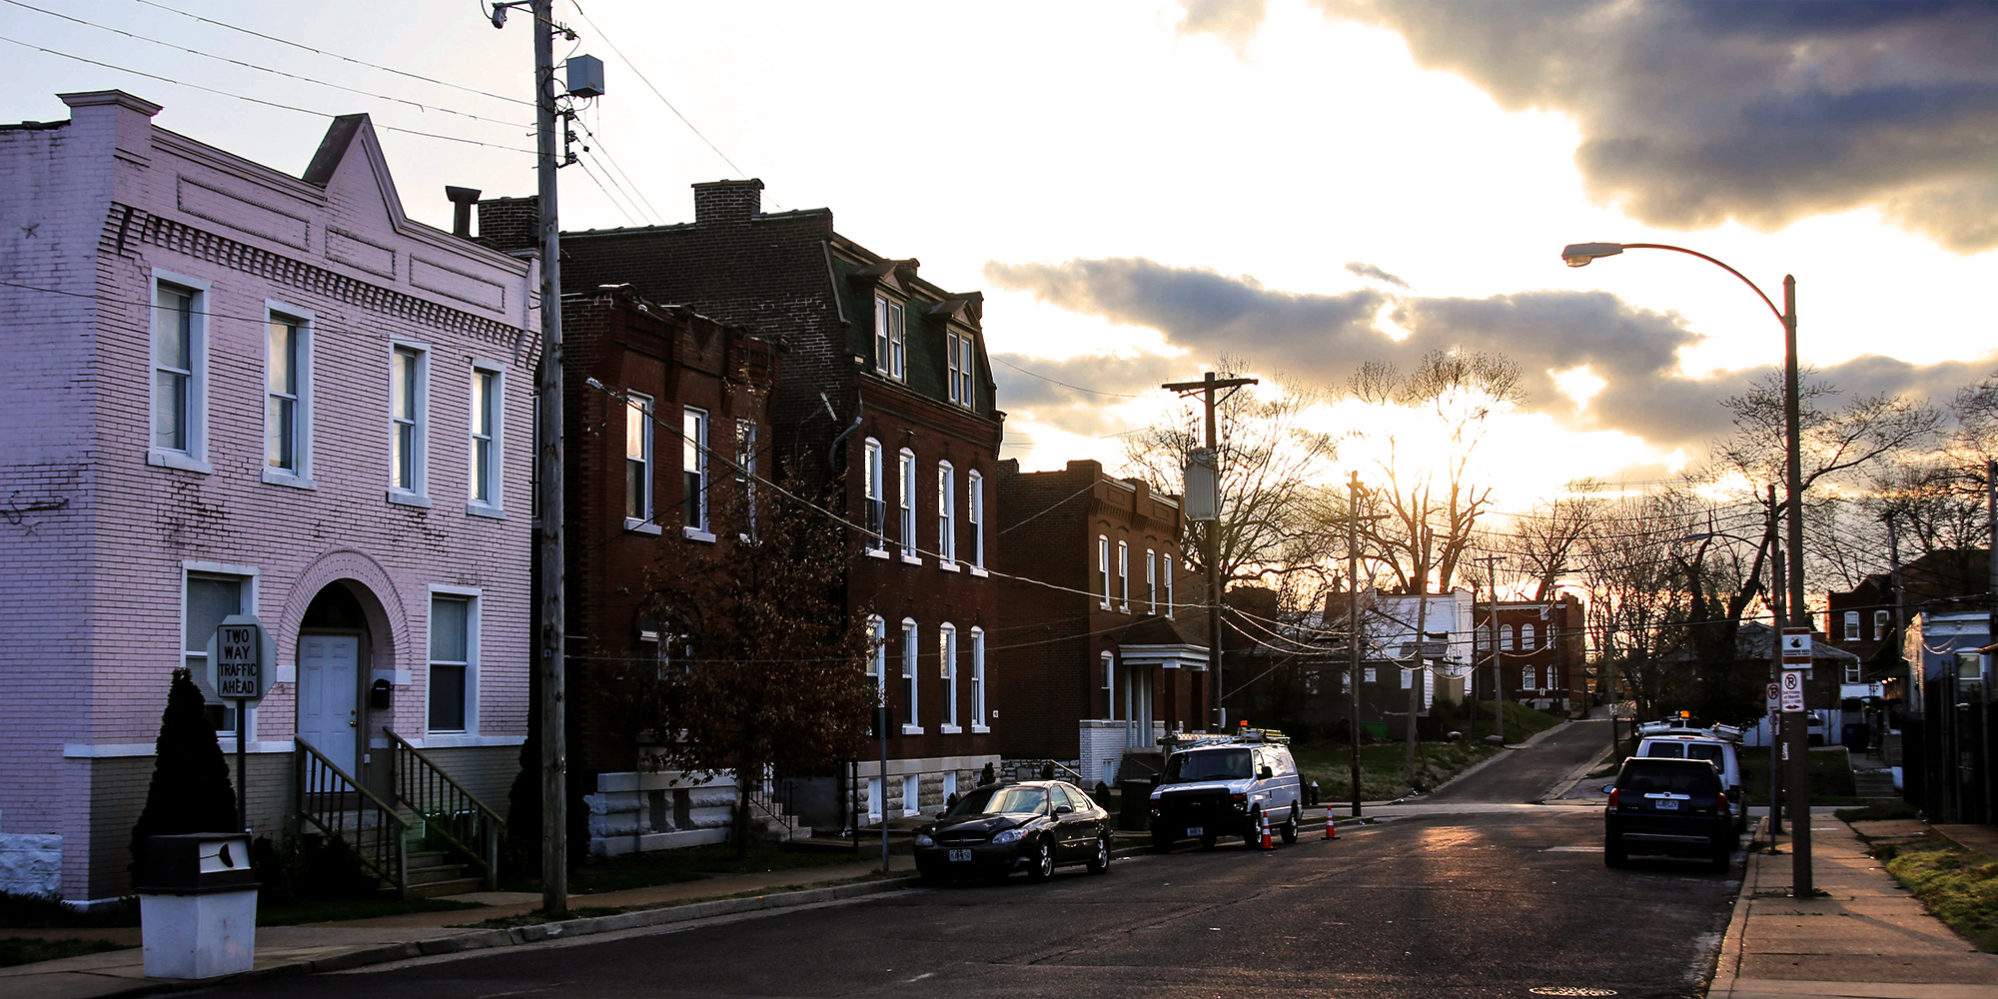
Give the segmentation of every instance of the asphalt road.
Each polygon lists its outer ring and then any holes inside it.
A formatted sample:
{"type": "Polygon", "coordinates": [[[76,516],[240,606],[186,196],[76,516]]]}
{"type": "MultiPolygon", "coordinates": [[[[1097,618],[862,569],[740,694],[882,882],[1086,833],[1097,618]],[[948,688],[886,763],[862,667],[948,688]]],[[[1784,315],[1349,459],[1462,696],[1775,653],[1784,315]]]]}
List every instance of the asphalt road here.
{"type": "Polygon", "coordinates": [[[1582,805],[1518,805],[1519,790],[1553,771],[1572,772],[1582,743],[1556,737],[1486,768],[1445,799],[1380,808],[1369,825],[1266,852],[1230,845],[1118,860],[1105,877],[1065,871],[1046,885],[1012,881],[917,890],[810,909],[418,962],[364,972],[258,983],[209,995],[494,997],[553,996],[871,996],[878,995],[1159,997],[1273,994],[1458,999],[1543,994],[1696,997],[1725,927],[1740,872],[1709,874],[1696,862],[1634,860],[1626,870],[1601,865],[1599,809],[1582,805]],[[1495,788],[1480,801],[1472,782],[1495,788]]]}

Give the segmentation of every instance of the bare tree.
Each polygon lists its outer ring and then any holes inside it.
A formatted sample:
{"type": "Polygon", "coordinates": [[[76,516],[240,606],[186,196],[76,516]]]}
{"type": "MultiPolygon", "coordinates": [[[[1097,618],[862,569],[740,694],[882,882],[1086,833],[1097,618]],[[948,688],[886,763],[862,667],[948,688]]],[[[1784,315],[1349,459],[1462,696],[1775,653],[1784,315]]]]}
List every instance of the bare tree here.
{"type": "Polygon", "coordinates": [[[1672,551],[1682,538],[1704,526],[1694,496],[1680,489],[1620,500],[1582,537],[1578,552],[1580,577],[1588,595],[1587,625],[1602,668],[1599,681],[1634,698],[1641,716],[1652,717],[1684,687],[1685,671],[1666,656],[1681,646],[1691,598],[1685,576],[1672,551]]]}
{"type": "Polygon", "coordinates": [[[1513,575],[1531,583],[1535,601],[1549,601],[1560,578],[1578,572],[1585,540],[1610,512],[1611,502],[1605,497],[1606,487],[1599,479],[1581,479],[1568,483],[1562,495],[1538,501],[1526,515],[1513,519],[1506,542],[1496,538],[1478,540],[1473,546],[1484,550],[1510,552],[1513,575]]]}

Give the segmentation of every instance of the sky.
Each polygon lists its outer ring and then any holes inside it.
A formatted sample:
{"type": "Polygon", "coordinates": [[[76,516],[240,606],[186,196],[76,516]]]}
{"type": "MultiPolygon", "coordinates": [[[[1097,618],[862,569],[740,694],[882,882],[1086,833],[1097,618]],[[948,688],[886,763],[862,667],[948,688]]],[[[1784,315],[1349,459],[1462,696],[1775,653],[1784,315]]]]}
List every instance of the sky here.
{"type": "MultiPolygon", "coordinates": [[[[1492,423],[1476,471],[1501,510],[1521,511],[1583,475],[1641,485],[1670,478],[1730,427],[1722,402],[1782,363],[1782,324],[1748,286],[1710,263],[1671,252],[1635,250],[1573,270],[1559,260],[1564,244],[1591,241],[1679,244],[1726,261],[1781,306],[1784,275],[1795,275],[1801,363],[1851,396],[1903,392],[1937,401],[1998,370],[1998,314],[1983,305],[1998,276],[1998,3],[1567,0],[1013,0],[1009,2],[558,0],[555,19],[578,33],[556,51],[603,59],[607,94],[578,106],[578,164],[560,171],[564,230],[690,222],[693,182],[759,177],[766,211],[830,208],[840,233],[885,256],[920,259],[922,277],[952,292],[979,291],[1008,447],[1029,471],[1092,457],[1117,470],[1127,436],[1179,405],[1160,383],[1196,379],[1225,353],[1257,375],[1340,389],[1369,360],[1408,366],[1430,350],[1497,350],[1521,364],[1527,397],[1492,423]]],[[[496,30],[476,0],[278,4],[237,0],[0,0],[0,121],[64,119],[59,92],[119,88],[164,105],[158,125],[297,175],[335,114],[370,113],[410,216],[446,228],[445,185],[474,186],[490,197],[533,194],[531,29],[523,11],[496,30]]],[[[1398,415],[1346,404],[1318,414],[1364,478],[1398,415]]]]}

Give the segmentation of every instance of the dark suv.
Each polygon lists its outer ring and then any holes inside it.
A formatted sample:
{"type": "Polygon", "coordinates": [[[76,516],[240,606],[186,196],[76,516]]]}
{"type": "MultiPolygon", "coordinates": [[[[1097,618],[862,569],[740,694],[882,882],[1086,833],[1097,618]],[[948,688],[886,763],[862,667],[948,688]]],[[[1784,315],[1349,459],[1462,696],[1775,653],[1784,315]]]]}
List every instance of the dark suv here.
{"type": "Polygon", "coordinates": [[[1630,853],[1707,857],[1715,870],[1727,870],[1737,839],[1720,773],[1710,761],[1697,759],[1632,757],[1625,760],[1610,791],[1605,814],[1604,863],[1612,868],[1623,865],[1630,853]]]}

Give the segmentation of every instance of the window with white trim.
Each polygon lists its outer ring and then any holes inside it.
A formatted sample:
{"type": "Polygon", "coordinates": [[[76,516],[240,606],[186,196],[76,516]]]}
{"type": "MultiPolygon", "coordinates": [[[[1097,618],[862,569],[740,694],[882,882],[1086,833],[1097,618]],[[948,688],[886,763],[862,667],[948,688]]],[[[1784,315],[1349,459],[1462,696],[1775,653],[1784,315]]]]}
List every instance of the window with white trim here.
{"type": "Polygon", "coordinates": [[[906,343],[903,305],[878,294],[874,301],[875,312],[876,360],[877,371],[898,381],[906,381],[906,343]]]}
{"type": "Polygon", "coordinates": [[[1155,549],[1147,548],[1145,558],[1145,590],[1148,609],[1148,613],[1156,615],[1158,611],[1157,572],[1157,562],[1155,549]]]}
{"type": "Polygon", "coordinates": [[[954,568],[956,557],[956,536],[955,469],[949,462],[939,462],[938,469],[938,554],[942,565],[954,568]]]}
{"type": "Polygon", "coordinates": [[[152,361],[150,462],[180,467],[200,467],[206,457],[207,346],[206,288],[155,278],[152,318],[152,361]]]}
{"type": "Polygon", "coordinates": [[[878,440],[870,437],[864,440],[864,479],[865,525],[868,535],[866,546],[868,551],[885,551],[885,520],[886,510],[882,445],[878,440]]]}
{"type": "Polygon", "coordinates": [[[1526,664],[1521,667],[1521,689],[1538,689],[1538,667],[1532,664],[1526,664]]]}
{"type": "Polygon", "coordinates": [[[920,810],[919,793],[919,774],[909,774],[903,777],[902,805],[904,817],[919,815],[920,810]]]}
{"type": "Polygon", "coordinates": [[[967,516],[971,539],[970,561],[975,571],[985,568],[984,504],[983,479],[978,469],[968,470],[968,498],[969,504],[967,516]]]}
{"type": "Polygon", "coordinates": [[[310,478],[310,441],[312,417],[310,387],[310,325],[305,318],[272,310],[267,313],[265,436],[265,481],[301,483],[310,478]]]}
{"type": "Polygon", "coordinates": [[[921,734],[918,694],[920,687],[917,665],[919,654],[917,623],[912,619],[905,618],[902,623],[902,648],[901,667],[904,684],[904,723],[903,730],[905,734],[921,734]]]}
{"type": "Polygon", "coordinates": [[[684,533],[691,537],[712,540],[709,519],[709,466],[710,430],[709,413],[697,408],[685,407],[683,418],[683,489],[684,533]]]}
{"type": "Polygon", "coordinates": [[[1505,624],[1500,626],[1500,645],[1501,649],[1509,647],[1516,653],[1520,648],[1515,626],[1510,624],[1505,624]]]}
{"type": "Polygon", "coordinates": [[[1100,608],[1106,610],[1110,609],[1112,600],[1109,555],[1109,541],[1106,535],[1099,535],[1098,544],[1099,582],[1101,591],[1100,608]]]}
{"type": "Polygon", "coordinates": [[[479,631],[478,599],[475,593],[467,591],[432,590],[429,628],[429,664],[427,728],[431,732],[471,732],[478,657],[479,631]]]}
{"type": "Polygon", "coordinates": [[[1885,639],[1890,628],[1891,622],[1891,612],[1887,610],[1874,610],[1872,624],[1873,628],[1871,638],[1877,642],[1885,639]]]}
{"type": "Polygon", "coordinates": [[[941,730],[947,733],[959,730],[959,717],[957,700],[958,686],[958,645],[956,628],[951,623],[944,623],[939,628],[940,684],[940,693],[942,704],[940,719],[941,730]]]}
{"type": "Polygon", "coordinates": [[[885,704],[886,674],[886,662],[888,639],[885,620],[877,615],[870,615],[867,620],[869,639],[869,653],[865,668],[867,676],[872,679],[878,695],[885,704]]]}
{"type": "Polygon", "coordinates": [[[982,628],[974,627],[970,631],[972,665],[970,677],[971,724],[975,732],[987,730],[988,718],[986,704],[986,651],[985,634],[982,628]]]}
{"type": "Polygon", "coordinates": [[[1539,630],[1537,625],[1533,623],[1527,623],[1522,626],[1521,632],[1525,651],[1534,652],[1539,650],[1539,630]]]}
{"type": "Polygon", "coordinates": [[[1176,562],[1169,551],[1163,565],[1163,576],[1165,595],[1165,615],[1169,620],[1175,617],[1174,582],[1176,562]]]}
{"type": "Polygon", "coordinates": [[[1858,641],[1860,637],[1861,627],[1860,623],[1861,619],[1859,611],[1848,611],[1843,613],[1844,635],[1844,641],[1858,641]]]}
{"type": "Polygon", "coordinates": [[[391,388],[390,401],[392,442],[391,467],[391,493],[410,498],[419,498],[427,495],[428,367],[428,352],[420,347],[398,344],[392,348],[391,388]]]}
{"type": "Polygon", "coordinates": [[[733,466],[733,474],[737,487],[737,496],[743,505],[744,528],[738,534],[743,541],[757,538],[756,479],[758,440],[758,424],[752,419],[738,418],[735,422],[735,460],[733,466]]]}
{"type": "Polygon", "coordinates": [[[1115,689],[1115,661],[1112,653],[1107,651],[1100,654],[1099,661],[1100,684],[1103,694],[1106,707],[1105,719],[1113,721],[1117,719],[1115,689]]]}
{"type": "Polygon", "coordinates": [[[1119,603],[1119,610],[1124,613],[1130,613],[1130,589],[1129,548],[1127,542],[1120,540],[1118,544],[1118,563],[1117,567],[1120,598],[1119,603]]]}
{"type": "Polygon", "coordinates": [[[654,434],[653,401],[649,396],[628,391],[625,408],[625,525],[627,529],[651,523],[654,519],[653,472],[654,434]]]}
{"type": "Polygon", "coordinates": [[[878,776],[866,779],[866,805],[869,822],[879,822],[884,815],[884,779],[878,776]]]}
{"type": "Polygon", "coordinates": [[[229,736],[238,732],[237,712],[234,704],[215,697],[207,675],[209,643],[218,625],[229,615],[253,613],[253,575],[188,569],[184,574],[183,637],[183,662],[207,701],[205,708],[208,719],[220,735],[229,736]]]}
{"type": "Polygon", "coordinates": [[[946,350],[947,356],[947,383],[948,397],[951,402],[968,408],[974,405],[974,378],[975,365],[972,336],[952,331],[947,334],[946,350]]]}
{"type": "Polygon", "coordinates": [[[495,511],[502,507],[502,441],[503,371],[495,366],[475,364],[472,370],[470,434],[470,477],[469,500],[476,507],[495,511]]]}
{"type": "Polygon", "coordinates": [[[899,488],[901,553],[903,559],[913,561],[918,559],[916,511],[916,460],[912,450],[905,448],[899,452],[899,488]]]}

